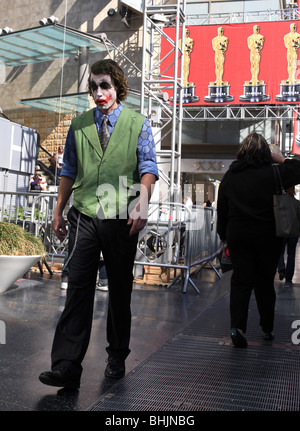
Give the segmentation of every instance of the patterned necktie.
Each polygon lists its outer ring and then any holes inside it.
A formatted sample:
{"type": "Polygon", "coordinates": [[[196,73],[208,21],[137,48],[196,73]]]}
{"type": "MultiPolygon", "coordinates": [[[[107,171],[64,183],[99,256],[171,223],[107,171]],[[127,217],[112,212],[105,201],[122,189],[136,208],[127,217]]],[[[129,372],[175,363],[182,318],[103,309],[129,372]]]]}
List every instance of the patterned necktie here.
{"type": "Polygon", "coordinates": [[[110,139],[110,135],[107,124],[108,120],[107,116],[106,118],[105,116],[102,123],[102,128],[99,134],[99,138],[100,142],[103,152],[104,153],[107,147],[109,139],[110,139]]]}

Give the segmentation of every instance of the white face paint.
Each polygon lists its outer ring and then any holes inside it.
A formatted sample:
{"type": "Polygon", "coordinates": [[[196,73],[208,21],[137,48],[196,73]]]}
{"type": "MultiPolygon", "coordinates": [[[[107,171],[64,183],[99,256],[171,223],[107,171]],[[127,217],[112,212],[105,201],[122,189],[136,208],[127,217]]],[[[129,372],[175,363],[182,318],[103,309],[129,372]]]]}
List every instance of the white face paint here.
{"type": "Polygon", "coordinates": [[[92,95],[95,103],[100,111],[107,114],[117,107],[117,94],[116,89],[109,75],[102,74],[98,75],[92,73],[90,78],[92,95]]]}

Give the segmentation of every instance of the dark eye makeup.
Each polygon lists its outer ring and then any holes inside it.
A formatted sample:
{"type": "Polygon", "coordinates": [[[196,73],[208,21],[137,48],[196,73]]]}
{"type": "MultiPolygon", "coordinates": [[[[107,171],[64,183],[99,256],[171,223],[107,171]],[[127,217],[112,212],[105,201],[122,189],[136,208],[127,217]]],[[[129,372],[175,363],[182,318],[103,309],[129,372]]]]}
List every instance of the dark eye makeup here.
{"type": "Polygon", "coordinates": [[[102,89],[107,90],[111,88],[113,86],[109,83],[104,81],[102,82],[98,85],[93,81],[91,83],[91,87],[92,91],[98,90],[97,89],[99,86],[102,89]]]}

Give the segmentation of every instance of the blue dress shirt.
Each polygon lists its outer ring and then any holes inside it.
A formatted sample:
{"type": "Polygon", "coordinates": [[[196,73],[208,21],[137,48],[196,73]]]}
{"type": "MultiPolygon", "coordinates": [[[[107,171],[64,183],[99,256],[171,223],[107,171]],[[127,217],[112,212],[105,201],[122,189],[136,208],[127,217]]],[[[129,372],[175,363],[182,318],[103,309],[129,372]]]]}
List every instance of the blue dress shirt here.
{"type": "MultiPolygon", "coordinates": [[[[159,175],[156,160],[155,144],[149,120],[145,118],[138,140],[137,147],[138,169],[140,177],[147,172],[155,175],[158,180],[159,175]]],[[[75,180],[77,175],[77,160],[75,140],[72,128],[72,125],[68,132],[65,145],[63,160],[64,164],[60,175],[69,177],[75,180]]],[[[108,119],[108,129],[111,135],[120,114],[123,108],[123,105],[120,104],[111,112],[107,115],[108,119]]],[[[94,118],[98,134],[100,132],[104,115],[99,109],[94,108],[94,118]]]]}

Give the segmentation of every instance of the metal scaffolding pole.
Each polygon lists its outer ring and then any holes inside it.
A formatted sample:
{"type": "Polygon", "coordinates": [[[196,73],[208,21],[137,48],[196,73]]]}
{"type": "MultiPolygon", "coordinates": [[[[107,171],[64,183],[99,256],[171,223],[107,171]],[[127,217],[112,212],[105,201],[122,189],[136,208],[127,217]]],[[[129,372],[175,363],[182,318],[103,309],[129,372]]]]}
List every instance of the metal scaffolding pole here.
{"type": "MultiPolygon", "coordinates": [[[[141,112],[145,113],[146,108],[148,111],[146,115],[150,118],[153,113],[154,105],[160,117],[155,121],[162,125],[162,130],[166,129],[167,123],[171,125],[168,138],[170,143],[170,151],[157,151],[158,156],[166,157],[170,157],[170,176],[167,181],[169,186],[169,195],[165,198],[170,202],[177,202],[179,198],[181,161],[181,142],[183,113],[182,102],[183,93],[182,80],[183,62],[180,61],[184,46],[184,40],[183,36],[181,46],[179,46],[180,35],[185,33],[185,0],[182,1],[178,0],[176,4],[153,4],[153,1],[145,1],[143,33],[143,62],[141,96],[141,112]],[[172,76],[167,75],[168,71],[162,72],[160,68],[161,59],[160,44],[162,37],[166,40],[170,47],[169,55],[172,57],[172,65],[174,72],[172,76]],[[164,31],[169,26],[175,27],[175,34],[174,39],[170,38],[164,31]],[[172,99],[174,103],[169,103],[169,95],[163,90],[169,90],[173,95],[172,99]],[[177,176],[175,180],[175,173],[177,176]]],[[[161,133],[160,141],[165,134],[161,133]]]]}

